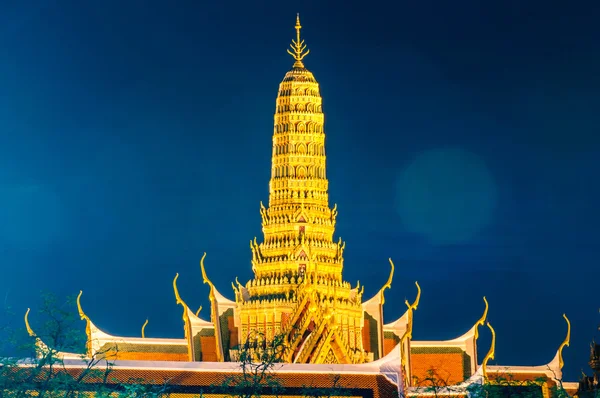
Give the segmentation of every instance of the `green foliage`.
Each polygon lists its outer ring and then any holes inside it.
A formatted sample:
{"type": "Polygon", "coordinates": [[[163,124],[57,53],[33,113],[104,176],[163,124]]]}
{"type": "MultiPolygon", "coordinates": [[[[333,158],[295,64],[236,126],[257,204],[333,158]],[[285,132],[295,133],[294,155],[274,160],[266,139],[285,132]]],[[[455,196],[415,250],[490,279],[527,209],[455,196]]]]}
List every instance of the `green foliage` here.
{"type": "Polygon", "coordinates": [[[0,398],[19,398],[32,396],[46,398],[104,397],[120,398],[131,397],[141,397],[156,398],[168,396],[167,386],[157,386],[145,384],[141,380],[119,383],[111,377],[113,367],[111,362],[102,359],[106,353],[99,352],[89,359],[84,355],[85,335],[78,330],[74,298],[69,298],[63,303],[59,303],[54,295],[45,294],[36,320],[42,320],[41,325],[34,327],[35,337],[29,336],[25,330],[14,331],[5,324],[0,329],[3,344],[0,348],[0,398]],[[69,372],[59,352],[67,352],[79,354],[85,365],[79,372],[69,372]]]}
{"type": "MultiPolygon", "coordinates": [[[[426,377],[422,379],[415,379],[414,384],[413,391],[419,393],[424,393],[436,397],[446,397],[467,392],[470,398],[544,398],[543,394],[545,385],[548,380],[544,377],[521,380],[508,373],[502,374],[495,374],[493,379],[488,379],[482,384],[472,384],[466,387],[466,392],[462,386],[451,385],[447,382],[448,378],[445,378],[437,371],[431,368],[427,373],[426,377]]],[[[570,397],[559,380],[556,386],[552,386],[548,387],[549,397],[554,398],[566,398],[570,397]]]]}

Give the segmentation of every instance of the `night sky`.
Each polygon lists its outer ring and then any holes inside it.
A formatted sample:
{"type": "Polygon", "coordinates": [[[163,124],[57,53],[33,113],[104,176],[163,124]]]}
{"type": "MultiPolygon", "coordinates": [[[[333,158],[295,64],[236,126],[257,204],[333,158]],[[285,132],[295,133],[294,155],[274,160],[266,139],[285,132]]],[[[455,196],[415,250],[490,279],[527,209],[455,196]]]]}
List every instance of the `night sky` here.
{"type": "MultiPolygon", "coordinates": [[[[249,239],[261,236],[259,201],[267,203],[274,111],[278,85],[293,62],[285,50],[293,37],[296,12],[300,12],[304,37],[311,51],[304,63],[320,83],[326,121],[328,173],[331,205],[339,204],[337,235],[347,241],[344,278],[365,285],[365,298],[377,292],[389,275],[388,256],[397,263],[392,289],[386,292],[385,319],[392,322],[405,311],[404,299],[414,299],[416,279],[424,290],[414,323],[414,340],[451,339],[465,333],[482,314],[484,294],[490,302],[489,319],[497,333],[496,364],[539,365],[550,362],[566,333],[563,311],[572,319],[572,345],[564,350],[567,380],[576,380],[587,365],[590,339],[598,335],[599,234],[600,84],[600,3],[521,1],[284,2],[111,0],[94,1],[2,1],[0,17],[0,300],[18,313],[13,322],[20,327],[25,308],[37,306],[41,289],[65,296],[83,291],[83,308],[98,326],[110,334],[136,336],[148,316],[147,337],[182,337],[181,308],[176,305],[171,283],[177,272],[181,294],[191,307],[204,306],[200,316],[209,318],[208,288],[202,282],[198,261],[205,250],[207,271],[221,293],[233,299],[230,281],[251,277],[249,239]]],[[[482,359],[489,346],[489,331],[483,328],[478,350],[482,359]]]]}

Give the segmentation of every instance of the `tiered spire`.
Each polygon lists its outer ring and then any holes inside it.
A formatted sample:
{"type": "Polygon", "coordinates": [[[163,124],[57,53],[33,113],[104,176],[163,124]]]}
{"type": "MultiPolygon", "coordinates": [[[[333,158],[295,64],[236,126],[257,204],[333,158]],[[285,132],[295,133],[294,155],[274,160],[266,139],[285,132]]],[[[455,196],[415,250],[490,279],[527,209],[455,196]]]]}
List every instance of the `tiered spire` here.
{"type": "Polygon", "coordinates": [[[254,270],[258,278],[288,273],[295,274],[309,273],[341,281],[343,243],[333,241],[337,210],[329,208],[325,148],[324,119],[319,86],[312,73],[303,67],[302,59],[309,53],[300,35],[300,18],[296,18],[296,40],[292,40],[291,50],[287,51],[296,59],[293,68],[285,76],[279,88],[274,119],[273,147],[269,207],[261,209],[263,223],[264,243],[251,242],[254,270]]]}
{"type": "Polygon", "coordinates": [[[300,36],[301,25],[298,15],[295,24],[296,36],[287,52],[296,60],[291,70],[287,72],[279,87],[274,118],[272,165],[269,193],[269,206],[260,208],[264,238],[263,243],[258,243],[256,238],[250,242],[255,278],[235,291],[242,338],[253,330],[263,331],[268,337],[282,331],[288,335],[289,362],[308,362],[312,363],[335,362],[350,363],[364,360],[362,337],[362,319],[361,294],[342,279],[344,245],[341,240],[333,241],[337,210],[329,207],[325,147],[324,120],[319,85],[311,72],[306,69],[302,61],[309,51],[300,36]]]}

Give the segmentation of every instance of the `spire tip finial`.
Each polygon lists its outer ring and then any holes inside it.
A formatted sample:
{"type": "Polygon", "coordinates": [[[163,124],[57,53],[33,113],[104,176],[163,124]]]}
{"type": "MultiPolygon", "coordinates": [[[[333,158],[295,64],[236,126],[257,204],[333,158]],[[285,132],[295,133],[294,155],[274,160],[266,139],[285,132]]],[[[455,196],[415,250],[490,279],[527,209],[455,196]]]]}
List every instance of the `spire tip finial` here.
{"type": "Polygon", "coordinates": [[[304,44],[304,40],[301,40],[300,35],[300,31],[302,27],[300,21],[299,13],[297,13],[296,23],[295,27],[296,31],[296,40],[292,40],[292,44],[289,44],[292,50],[291,52],[288,48],[287,52],[295,59],[294,67],[304,67],[302,60],[310,51],[306,49],[306,45],[304,44]]]}

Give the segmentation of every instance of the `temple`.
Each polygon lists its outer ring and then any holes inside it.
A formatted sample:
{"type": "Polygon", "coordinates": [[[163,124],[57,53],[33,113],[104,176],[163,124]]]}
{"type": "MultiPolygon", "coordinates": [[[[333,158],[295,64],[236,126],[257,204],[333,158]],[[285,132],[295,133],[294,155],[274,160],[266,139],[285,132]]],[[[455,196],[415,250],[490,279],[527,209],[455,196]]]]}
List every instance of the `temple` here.
{"type": "MultiPolygon", "coordinates": [[[[205,318],[189,307],[177,288],[178,274],[172,279],[175,302],[180,306],[183,330],[180,339],[146,338],[143,328],[140,337],[112,336],[102,331],[84,312],[80,294],[77,301],[81,318],[86,322],[87,357],[101,356],[114,362],[115,378],[137,377],[147,380],[174,380],[179,392],[196,393],[224,375],[238,372],[238,361],[241,350],[249,339],[261,336],[267,341],[277,336],[284,335],[286,349],[281,362],[274,370],[276,376],[289,391],[287,396],[298,396],[298,388],[307,383],[327,387],[332,374],[340,375],[340,383],[356,397],[429,396],[440,395],[467,396],[469,386],[491,383],[508,374],[518,380],[543,378],[544,397],[558,383],[576,391],[577,384],[562,383],[562,349],[570,343],[570,325],[566,316],[567,336],[549,362],[540,366],[504,366],[488,364],[495,356],[495,332],[488,320],[488,302],[484,297],[480,314],[473,313],[473,324],[445,341],[420,341],[414,320],[422,290],[417,282],[403,316],[390,322],[384,319],[385,291],[391,288],[394,274],[393,260],[381,272],[389,272],[388,280],[373,297],[363,297],[364,288],[358,284],[353,286],[343,278],[345,242],[334,236],[338,211],[329,201],[325,143],[324,116],[319,84],[303,62],[309,51],[301,35],[300,18],[296,17],[296,36],[287,52],[293,57],[293,64],[280,83],[275,106],[271,172],[268,207],[260,203],[263,237],[250,240],[253,278],[243,284],[235,278],[230,298],[220,292],[209,277],[215,270],[203,254],[200,264],[204,284],[209,286],[210,315],[205,318]],[[493,334],[492,343],[483,359],[478,357],[477,340],[482,331],[493,334]],[[435,387],[434,378],[444,381],[444,385],[435,387]]],[[[77,354],[59,353],[70,369],[75,369],[82,360],[77,354]]],[[[597,364],[598,350],[596,345],[594,357],[597,364]]],[[[27,322],[29,333],[35,335],[27,322]]]]}

